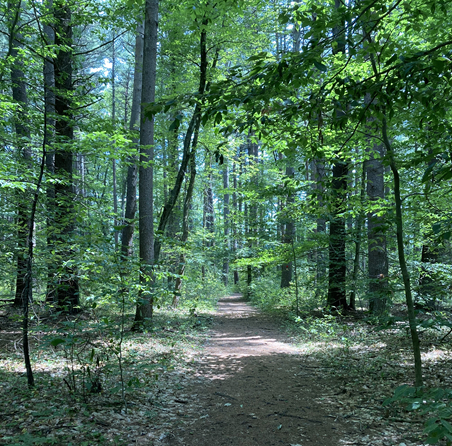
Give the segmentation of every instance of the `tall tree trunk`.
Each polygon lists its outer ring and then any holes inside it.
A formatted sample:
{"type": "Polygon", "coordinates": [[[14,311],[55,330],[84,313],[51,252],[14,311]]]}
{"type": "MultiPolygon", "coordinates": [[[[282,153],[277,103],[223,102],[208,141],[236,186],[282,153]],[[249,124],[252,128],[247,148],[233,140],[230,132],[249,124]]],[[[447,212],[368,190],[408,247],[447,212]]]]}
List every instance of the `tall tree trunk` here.
{"type": "MultiPolygon", "coordinates": [[[[327,304],[331,307],[342,308],[347,309],[346,294],[346,223],[343,213],[346,208],[346,195],[348,170],[348,163],[337,156],[333,162],[332,183],[331,181],[332,195],[330,226],[329,249],[329,275],[327,304]]],[[[345,53],[345,43],[341,43],[332,51],[335,53],[345,53]]],[[[337,108],[334,113],[338,119],[346,112],[337,108]]],[[[343,26],[333,29],[333,34],[337,35],[343,30],[343,26]]],[[[342,6],[341,0],[335,0],[335,8],[337,9],[342,6]]]]}
{"type": "MultiPolygon", "coordinates": [[[[388,284],[387,280],[388,272],[388,266],[386,246],[386,235],[383,227],[384,223],[384,216],[379,215],[378,210],[368,214],[368,263],[370,310],[373,314],[380,315],[384,314],[387,306],[388,292],[388,284]]],[[[371,207],[375,207],[376,202],[385,198],[384,171],[382,160],[385,155],[384,144],[374,144],[373,148],[369,152],[369,159],[365,162],[365,166],[367,175],[367,193],[371,207]]]]}
{"type": "MultiPolygon", "coordinates": [[[[29,143],[30,137],[30,130],[28,126],[28,102],[26,82],[23,70],[23,56],[19,53],[22,47],[21,41],[21,35],[18,29],[20,23],[21,1],[14,3],[8,2],[9,17],[8,18],[10,46],[10,54],[13,61],[10,76],[11,74],[12,94],[13,100],[18,106],[14,116],[14,121],[16,136],[16,145],[20,154],[20,161],[23,170],[27,170],[31,168],[31,151],[29,143]]],[[[25,297],[25,278],[27,270],[27,246],[28,224],[28,192],[17,192],[18,203],[17,216],[17,273],[14,306],[21,306],[25,297]]]]}
{"type": "MultiPolygon", "coordinates": [[[[194,112],[187,129],[184,139],[182,159],[177,174],[174,185],[169,195],[168,200],[165,204],[159,220],[158,231],[159,236],[156,239],[154,250],[155,262],[159,261],[162,242],[161,235],[163,235],[177,201],[184,180],[191,155],[190,147],[193,147],[192,138],[197,141],[197,135],[199,131],[201,121],[202,103],[197,101],[194,112]]],[[[198,92],[201,97],[206,90],[207,86],[207,33],[204,27],[208,24],[207,20],[203,20],[200,41],[200,79],[198,92]]],[[[218,54],[217,52],[213,64],[216,65],[218,54]]]]}
{"type": "MultiPolygon", "coordinates": [[[[119,233],[116,228],[118,225],[118,208],[117,185],[116,160],[113,156],[112,163],[112,171],[113,193],[113,210],[114,218],[113,225],[115,248],[116,250],[118,248],[119,240],[119,233]]],[[[115,130],[116,124],[116,58],[116,52],[114,36],[113,35],[112,50],[112,68],[111,72],[112,94],[112,122],[113,130],[115,130]]],[[[115,148],[113,144],[112,150],[115,151],[115,148]]]]}
{"type": "Polygon", "coordinates": [[[328,298],[327,300],[328,306],[338,308],[347,308],[345,282],[346,284],[346,257],[345,246],[346,224],[345,219],[342,214],[345,210],[348,167],[348,163],[336,160],[333,166],[333,175],[331,188],[332,196],[330,224],[329,247],[329,271],[328,298]]]}
{"type": "MultiPolygon", "coordinates": [[[[179,154],[179,125],[176,125],[170,133],[166,150],[164,150],[164,155],[167,161],[164,167],[164,203],[168,202],[170,191],[170,185],[174,184],[178,172],[179,154]]],[[[180,201],[177,200],[169,217],[166,229],[166,237],[170,240],[177,240],[177,235],[181,228],[181,220],[183,220],[183,210],[180,209],[180,201]]],[[[174,285],[173,275],[176,271],[177,258],[173,252],[166,252],[166,259],[169,274],[167,279],[168,283],[168,289],[172,289],[174,285]]],[[[174,122],[181,113],[178,109],[171,115],[171,120],[174,122]]],[[[171,66],[171,71],[173,74],[176,70],[171,66]]]]}
{"type": "MultiPolygon", "coordinates": [[[[245,204],[245,217],[248,241],[247,242],[249,250],[249,257],[253,256],[251,252],[255,245],[255,241],[257,232],[257,204],[251,200],[250,202],[245,204]]],[[[250,177],[249,181],[257,187],[258,179],[257,170],[256,166],[258,162],[258,144],[253,141],[254,134],[252,130],[249,131],[247,144],[248,156],[248,168],[250,177]]],[[[249,297],[249,290],[253,277],[253,270],[250,264],[247,267],[247,294],[249,297]]]]}
{"type": "MultiPolygon", "coordinates": [[[[374,213],[368,213],[368,263],[369,285],[369,293],[370,297],[369,308],[371,312],[377,315],[381,315],[385,313],[387,307],[388,293],[388,284],[387,280],[388,272],[388,265],[386,243],[386,237],[384,229],[384,217],[374,213]]],[[[386,142],[380,143],[374,142],[371,148],[372,137],[369,142],[369,147],[368,151],[369,157],[365,164],[367,175],[367,194],[371,205],[385,197],[384,171],[385,169],[382,161],[385,155],[386,142]]],[[[369,56],[374,74],[378,77],[378,72],[375,59],[375,55],[372,52],[369,56]]],[[[371,45],[373,41],[371,34],[364,28],[364,35],[371,45]]],[[[371,95],[368,92],[365,97],[365,103],[369,105],[372,101],[371,95]]],[[[374,118],[370,118],[369,121],[374,121],[374,118]]],[[[387,125],[385,119],[383,124],[387,125]]],[[[377,105],[375,100],[373,105],[377,105]]],[[[370,128],[368,132],[373,132],[370,128]]]]}
{"type": "MultiPolygon", "coordinates": [[[[326,220],[323,215],[324,213],[323,209],[325,205],[324,198],[325,165],[323,160],[315,160],[313,163],[313,170],[314,182],[316,189],[316,194],[318,206],[321,210],[321,214],[316,221],[316,231],[318,242],[318,244],[322,245],[320,240],[326,234],[326,220]]],[[[320,300],[322,296],[326,280],[327,256],[326,249],[323,247],[317,247],[315,255],[316,257],[316,298],[320,300]]]]}
{"type": "MultiPolygon", "coordinates": [[[[138,170],[137,161],[137,154],[133,154],[127,158],[126,201],[124,220],[124,225],[121,236],[121,254],[123,258],[132,256],[133,242],[133,237],[135,226],[135,217],[137,206],[137,198],[136,194],[137,184],[137,174],[138,170]]],[[[143,53],[144,41],[143,37],[144,29],[144,23],[140,21],[137,26],[135,42],[135,55],[134,74],[131,110],[129,128],[130,132],[137,132],[140,127],[140,114],[143,74],[142,76],[143,53]]],[[[134,137],[132,141],[133,147],[138,148],[139,139],[134,137]]]]}
{"type": "MultiPolygon", "coordinates": [[[[284,215],[284,219],[283,242],[286,247],[285,252],[286,257],[290,255],[291,258],[294,250],[295,224],[293,217],[291,217],[292,207],[295,201],[295,198],[292,181],[294,177],[294,168],[287,164],[285,173],[287,179],[288,191],[284,215]]],[[[293,261],[286,258],[286,262],[282,265],[281,272],[281,288],[285,288],[289,287],[293,277],[293,267],[294,269],[293,261]]],[[[299,26],[295,24],[292,33],[292,41],[293,45],[292,52],[298,53],[300,49],[300,37],[301,35],[299,26]]],[[[298,0],[294,3],[298,4],[298,0]]]]}
{"type": "Polygon", "coordinates": [[[76,268],[67,261],[73,258],[73,253],[70,247],[75,228],[73,172],[73,161],[72,144],[74,137],[74,129],[72,109],[72,94],[73,90],[72,75],[73,56],[72,51],[72,20],[70,8],[64,0],[56,0],[54,4],[55,32],[55,45],[57,49],[57,56],[55,60],[55,111],[56,115],[55,134],[57,146],[55,152],[55,174],[59,180],[55,185],[55,218],[56,234],[55,238],[56,250],[56,259],[59,265],[55,287],[57,309],[71,313],[77,313],[79,305],[79,288],[76,268]]]}
{"type": "Polygon", "coordinates": [[[224,244],[226,251],[223,261],[223,282],[226,288],[228,286],[229,276],[229,263],[230,241],[229,237],[230,229],[230,195],[228,190],[229,188],[229,170],[227,162],[225,160],[223,168],[223,187],[225,191],[223,201],[223,213],[224,235],[224,244]]]}
{"type": "MultiPolygon", "coordinates": [[[[199,127],[196,130],[192,146],[192,151],[190,159],[190,177],[185,197],[183,208],[182,231],[182,235],[181,239],[182,247],[187,242],[189,234],[189,214],[193,193],[196,175],[196,161],[195,156],[198,137],[199,127]]],[[[182,286],[182,276],[184,275],[186,266],[186,252],[183,250],[179,260],[179,268],[178,275],[175,282],[175,290],[172,303],[172,307],[177,307],[180,299],[182,286]]]]}
{"type": "MultiPolygon", "coordinates": [[[[23,61],[20,52],[22,45],[20,42],[22,36],[19,31],[21,6],[21,2],[13,3],[8,1],[8,8],[9,14],[8,21],[10,45],[10,54],[13,61],[11,68],[11,81],[13,97],[13,101],[18,104],[14,117],[14,125],[16,132],[16,145],[18,149],[20,162],[23,170],[31,169],[31,150],[29,145],[30,135],[30,130],[27,124],[28,107],[27,86],[23,69],[23,61]]],[[[25,295],[25,278],[27,271],[27,249],[28,217],[27,192],[17,192],[18,203],[17,210],[17,265],[16,288],[14,302],[14,306],[21,306],[25,295]]]]}
{"type": "Polygon", "coordinates": [[[206,219],[206,223],[205,225],[208,239],[206,244],[208,248],[214,246],[214,239],[213,235],[215,230],[214,207],[213,194],[213,180],[211,160],[209,156],[208,174],[207,185],[204,191],[204,203],[206,219]]]}
{"type": "Polygon", "coordinates": [[[394,182],[394,193],[396,216],[396,224],[397,244],[399,260],[405,291],[405,295],[407,306],[409,323],[412,342],[415,366],[415,387],[422,387],[423,383],[421,357],[419,335],[418,335],[411,288],[410,277],[405,256],[404,237],[402,207],[402,202],[400,188],[400,178],[395,159],[395,156],[387,134],[387,125],[386,118],[383,118],[382,129],[383,142],[386,148],[390,163],[391,170],[393,174],[394,182]]]}
{"type": "MultiPolygon", "coordinates": [[[[291,182],[294,176],[294,168],[287,165],[285,174],[287,179],[289,179],[288,186],[288,191],[285,209],[283,211],[284,215],[283,226],[284,224],[283,238],[283,242],[286,246],[285,255],[292,257],[292,245],[294,241],[295,229],[294,219],[290,215],[291,209],[290,209],[293,204],[295,199],[293,191],[293,185],[291,182]]],[[[293,264],[292,260],[288,260],[282,265],[281,274],[281,288],[285,288],[289,287],[293,276],[293,264]]]]}
{"type": "MultiPolygon", "coordinates": [[[[236,257],[238,248],[238,237],[237,228],[239,220],[237,188],[238,185],[237,180],[236,165],[238,160],[237,155],[234,157],[232,170],[233,176],[233,187],[234,191],[232,199],[233,203],[233,208],[235,223],[233,226],[233,248],[234,258],[236,257]]],[[[233,275],[234,281],[234,285],[237,285],[239,282],[239,276],[238,269],[234,267],[233,275]]]]}
{"type": "MultiPolygon", "coordinates": [[[[201,120],[202,104],[198,103],[195,108],[193,116],[184,139],[184,151],[183,158],[176,181],[182,181],[184,171],[180,170],[184,168],[184,160],[191,142],[191,151],[187,160],[189,162],[190,176],[183,207],[182,228],[182,234],[181,241],[184,245],[188,239],[190,227],[189,226],[189,216],[196,175],[196,151],[198,143],[201,120]]],[[[207,81],[207,35],[204,28],[201,33],[200,42],[200,78],[198,91],[201,95],[211,87],[207,81]]],[[[172,306],[177,307],[181,293],[182,281],[182,277],[185,271],[186,263],[186,254],[184,251],[180,256],[178,277],[175,282],[175,289],[172,306]]],[[[219,54],[217,49],[211,68],[215,68],[219,54]]],[[[203,25],[208,24],[204,20],[203,25]]],[[[176,191],[173,189],[172,194],[176,191]]]]}
{"type": "Polygon", "coordinates": [[[204,188],[203,195],[203,216],[204,238],[203,242],[204,248],[204,260],[201,269],[202,278],[204,279],[206,276],[206,266],[208,258],[208,254],[206,254],[206,248],[212,247],[214,244],[214,207],[213,200],[212,179],[212,175],[211,156],[209,156],[209,161],[205,163],[205,170],[208,170],[207,177],[207,183],[204,188]]]}
{"type": "Polygon", "coordinates": [[[359,212],[356,218],[354,242],[355,242],[355,251],[354,256],[351,289],[349,305],[352,310],[356,310],[357,283],[359,271],[360,263],[361,252],[362,238],[363,214],[362,209],[364,205],[365,194],[365,190],[366,174],[364,164],[362,168],[360,188],[360,205],[359,212]]]}
{"type": "Polygon", "coordinates": [[[147,104],[155,101],[157,49],[158,10],[159,4],[158,0],[146,0],[145,5],[144,48],[143,60],[141,110],[140,145],[139,190],[139,247],[141,269],[140,280],[140,293],[137,305],[133,328],[138,329],[144,324],[146,319],[151,319],[153,315],[153,302],[154,274],[153,270],[155,262],[154,249],[154,186],[153,182],[154,176],[153,166],[154,156],[154,116],[147,117],[144,113],[144,108],[147,104]]]}
{"type": "Polygon", "coordinates": [[[27,235],[27,251],[25,283],[23,305],[22,343],[28,386],[33,388],[34,384],[34,378],[31,364],[29,348],[29,304],[33,299],[33,263],[34,251],[33,234],[35,223],[36,211],[38,202],[44,173],[46,165],[46,139],[45,135],[47,130],[46,111],[44,112],[44,134],[42,155],[40,168],[36,187],[31,205],[30,215],[28,220],[27,235]]]}
{"type": "MultiPolygon", "coordinates": [[[[54,183],[50,179],[54,178],[55,170],[55,154],[53,145],[55,134],[55,82],[54,61],[49,56],[44,58],[43,68],[45,113],[46,116],[44,138],[46,173],[47,180],[46,185],[46,230],[47,252],[51,253],[55,246],[55,235],[54,231],[55,219],[55,190],[54,183]]],[[[47,263],[47,280],[46,303],[53,303],[55,300],[55,291],[54,287],[56,274],[56,268],[52,260],[47,263]]],[[[54,45],[55,39],[54,31],[52,27],[48,22],[52,20],[46,19],[43,24],[44,37],[46,40],[45,44],[48,46],[54,45]]],[[[45,5],[45,9],[47,17],[52,17],[53,13],[53,0],[48,0],[45,5]]]]}

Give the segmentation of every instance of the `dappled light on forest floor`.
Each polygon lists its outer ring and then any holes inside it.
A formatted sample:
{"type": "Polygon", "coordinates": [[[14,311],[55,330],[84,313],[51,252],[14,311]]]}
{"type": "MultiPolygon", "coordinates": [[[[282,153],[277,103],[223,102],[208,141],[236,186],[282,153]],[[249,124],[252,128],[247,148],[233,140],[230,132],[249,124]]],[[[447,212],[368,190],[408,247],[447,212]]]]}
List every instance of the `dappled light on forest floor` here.
{"type": "MultiPolygon", "coordinates": [[[[0,429],[3,436],[21,435],[22,429],[63,445],[82,436],[89,441],[97,434],[110,442],[122,439],[124,445],[243,446],[309,445],[314,446],[358,445],[365,446],[421,446],[424,419],[415,413],[409,413],[402,407],[381,405],[399,385],[413,383],[412,356],[409,342],[403,330],[375,330],[374,326],[337,318],[309,316],[297,323],[288,323],[252,308],[237,294],[220,300],[216,314],[181,317],[157,314],[153,328],[144,333],[127,333],[123,341],[123,359],[127,407],[122,403],[116,356],[103,357],[100,363],[101,393],[91,394],[83,387],[90,378],[87,369],[86,355],[72,358],[64,343],[49,349],[49,340],[39,331],[32,339],[33,365],[36,372],[37,392],[24,392],[20,337],[15,323],[8,323],[0,333],[3,347],[0,376],[0,391],[9,396],[0,405],[0,413],[7,418],[9,427],[0,429]]],[[[450,341],[443,333],[430,330],[422,333],[425,382],[430,387],[452,387],[450,341]]],[[[111,355],[108,336],[93,337],[92,326],[86,323],[84,332],[77,334],[79,344],[88,341],[88,346],[96,345],[96,354],[111,355]]],[[[51,335],[71,339],[72,333],[55,327],[49,327],[51,335]]]]}
{"type": "Polygon", "coordinates": [[[179,444],[203,446],[212,445],[260,446],[282,444],[336,445],[340,428],[320,399],[320,382],[313,382],[303,371],[308,359],[299,353],[298,349],[287,342],[287,338],[272,319],[246,304],[238,294],[220,300],[211,336],[199,360],[195,376],[204,383],[194,389],[201,401],[201,409],[198,416],[176,432],[176,438],[183,437],[179,444]]]}

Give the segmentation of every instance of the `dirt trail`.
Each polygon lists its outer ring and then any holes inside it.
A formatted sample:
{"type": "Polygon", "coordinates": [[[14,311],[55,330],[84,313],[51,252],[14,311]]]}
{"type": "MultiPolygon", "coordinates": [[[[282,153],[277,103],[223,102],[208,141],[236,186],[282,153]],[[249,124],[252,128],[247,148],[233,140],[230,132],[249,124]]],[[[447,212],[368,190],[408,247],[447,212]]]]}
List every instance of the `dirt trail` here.
{"type": "Polygon", "coordinates": [[[191,395],[199,400],[199,411],[194,418],[172,434],[173,441],[168,436],[166,444],[182,444],[188,446],[218,446],[223,445],[246,446],[287,445],[336,446],[346,426],[335,421],[334,413],[329,413],[327,403],[321,401],[323,384],[311,376],[313,364],[297,352],[296,348],[287,343],[287,339],[274,321],[246,303],[240,295],[233,295],[220,300],[211,338],[206,348],[198,369],[199,383],[191,389],[191,395]]]}

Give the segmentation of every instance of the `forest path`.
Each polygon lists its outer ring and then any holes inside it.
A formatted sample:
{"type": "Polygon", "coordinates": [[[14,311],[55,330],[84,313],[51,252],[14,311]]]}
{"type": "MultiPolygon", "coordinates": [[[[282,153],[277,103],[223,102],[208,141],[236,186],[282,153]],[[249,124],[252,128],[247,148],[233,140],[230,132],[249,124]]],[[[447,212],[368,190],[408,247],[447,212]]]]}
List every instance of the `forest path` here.
{"type": "Polygon", "coordinates": [[[290,345],[287,337],[272,318],[263,314],[245,302],[241,296],[237,294],[220,299],[211,336],[197,369],[197,384],[185,391],[198,401],[198,412],[195,417],[163,440],[162,444],[209,446],[231,445],[238,446],[264,446],[289,445],[338,446],[341,433],[346,427],[335,421],[334,414],[328,413],[327,401],[322,401],[322,383],[311,375],[314,364],[290,345]]]}

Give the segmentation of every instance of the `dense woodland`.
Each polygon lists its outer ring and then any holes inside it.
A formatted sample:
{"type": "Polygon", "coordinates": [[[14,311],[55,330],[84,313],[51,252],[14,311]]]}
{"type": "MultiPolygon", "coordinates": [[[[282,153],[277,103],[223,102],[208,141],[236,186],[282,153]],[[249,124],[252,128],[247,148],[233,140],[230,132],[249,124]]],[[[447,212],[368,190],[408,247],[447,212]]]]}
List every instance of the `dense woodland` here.
{"type": "MultiPolygon", "coordinates": [[[[100,341],[84,351],[80,346],[82,332],[111,333],[121,369],[122,342],[126,333],[151,331],[162,310],[196,317],[206,303],[230,291],[238,292],[266,310],[280,310],[288,319],[302,325],[307,318],[363,318],[376,329],[400,332],[411,342],[411,381],[393,397],[417,409],[429,401],[426,413],[434,414],[429,430],[432,441],[452,441],[450,390],[424,385],[419,332],[433,331],[445,341],[452,323],[449,315],[452,274],[451,230],[452,128],[449,111],[452,97],[452,67],[451,2],[384,0],[278,2],[263,0],[106,1],[88,0],[9,0],[0,4],[0,281],[1,307],[22,329],[22,347],[29,387],[36,385],[28,347],[35,332],[44,333],[48,349],[79,349],[93,369],[99,366],[100,341]],[[64,333],[64,323],[71,324],[71,339],[64,333]]],[[[75,370],[66,385],[75,392],[75,370]]]]}

